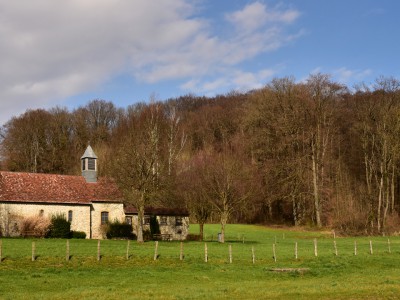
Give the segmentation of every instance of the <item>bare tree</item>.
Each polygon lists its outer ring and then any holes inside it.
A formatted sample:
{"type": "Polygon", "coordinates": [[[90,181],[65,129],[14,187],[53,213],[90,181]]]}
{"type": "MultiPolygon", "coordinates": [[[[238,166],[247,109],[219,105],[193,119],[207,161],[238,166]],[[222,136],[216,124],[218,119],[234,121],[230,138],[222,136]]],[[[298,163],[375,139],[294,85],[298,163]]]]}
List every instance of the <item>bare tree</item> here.
{"type": "Polygon", "coordinates": [[[127,201],[135,206],[138,210],[137,239],[138,242],[143,242],[143,230],[144,210],[152,201],[159,188],[160,179],[161,161],[160,157],[161,137],[160,130],[162,113],[159,104],[151,104],[150,106],[139,112],[136,118],[132,117],[126,120],[125,126],[121,128],[122,132],[120,135],[121,140],[114,155],[113,171],[113,175],[121,189],[127,201]]]}

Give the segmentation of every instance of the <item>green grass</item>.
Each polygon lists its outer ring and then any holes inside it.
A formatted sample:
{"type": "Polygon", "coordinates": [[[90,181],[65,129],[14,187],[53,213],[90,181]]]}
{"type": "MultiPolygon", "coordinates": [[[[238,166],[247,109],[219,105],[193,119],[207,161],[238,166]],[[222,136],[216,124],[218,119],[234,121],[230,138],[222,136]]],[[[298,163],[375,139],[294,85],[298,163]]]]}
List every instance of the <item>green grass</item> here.
{"type": "MultiPolygon", "coordinates": [[[[184,242],[184,261],[179,260],[180,242],[159,242],[157,262],[153,260],[155,242],[147,242],[141,245],[131,242],[129,255],[129,260],[126,260],[127,241],[101,241],[101,260],[97,262],[97,241],[85,240],[70,240],[70,261],[66,261],[66,240],[58,240],[2,239],[2,252],[3,259],[0,265],[0,299],[202,299],[397,299],[400,294],[400,237],[390,237],[391,253],[388,252],[387,237],[336,238],[338,257],[334,253],[332,234],[323,232],[293,231],[246,225],[231,225],[227,227],[226,244],[216,243],[219,225],[205,225],[209,261],[204,263],[204,242],[184,242]],[[309,272],[272,272],[276,268],[309,268],[309,272]],[[35,241],[37,259],[33,263],[31,259],[32,241],[35,241]],[[277,263],[273,258],[271,245],[276,242],[277,263]],[[314,255],[314,238],[318,240],[318,257],[314,255]],[[229,263],[228,246],[232,246],[233,262],[229,263]],[[294,243],[298,242],[298,260],[294,256],[294,243]],[[354,256],[354,240],[357,240],[358,255],[354,256]],[[373,241],[373,256],[369,252],[369,240],[373,241]],[[255,264],[252,263],[252,247],[255,252],[255,264]]],[[[198,227],[191,224],[191,233],[198,233],[198,227]]]]}

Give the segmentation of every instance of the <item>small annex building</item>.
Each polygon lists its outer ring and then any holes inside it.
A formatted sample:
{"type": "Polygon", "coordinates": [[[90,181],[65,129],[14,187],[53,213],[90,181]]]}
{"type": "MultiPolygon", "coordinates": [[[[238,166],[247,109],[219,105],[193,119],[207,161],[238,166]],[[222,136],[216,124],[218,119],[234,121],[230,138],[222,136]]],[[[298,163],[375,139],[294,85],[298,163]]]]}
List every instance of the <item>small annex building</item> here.
{"type": "MultiPolygon", "coordinates": [[[[71,230],[86,232],[86,238],[100,239],[105,238],[104,225],[111,221],[127,222],[133,226],[133,232],[136,232],[137,219],[137,211],[134,207],[125,204],[122,194],[113,180],[105,178],[97,179],[97,156],[89,145],[81,158],[82,176],[13,172],[0,171],[0,236],[21,236],[20,225],[22,219],[29,217],[51,218],[53,215],[62,214],[71,222],[71,230]]],[[[150,216],[156,217],[160,225],[160,233],[170,239],[179,240],[187,239],[189,223],[188,213],[184,210],[145,208],[144,229],[147,229],[150,216]]]]}

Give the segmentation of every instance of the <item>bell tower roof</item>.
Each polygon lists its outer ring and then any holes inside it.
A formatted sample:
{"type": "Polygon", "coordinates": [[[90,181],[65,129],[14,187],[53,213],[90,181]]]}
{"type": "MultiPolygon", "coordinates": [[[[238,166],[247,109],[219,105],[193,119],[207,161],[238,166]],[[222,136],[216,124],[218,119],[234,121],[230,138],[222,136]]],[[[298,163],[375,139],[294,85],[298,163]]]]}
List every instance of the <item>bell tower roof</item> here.
{"type": "Polygon", "coordinates": [[[89,144],[85,151],[82,157],[81,158],[81,159],[88,158],[93,158],[97,159],[98,158],[96,154],[94,152],[91,146],[89,144]]]}
{"type": "Polygon", "coordinates": [[[86,149],[82,157],[81,158],[81,163],[82,161],[81,167],[82,175],[88,183],[89,182],[93,183],[97,182],[97,157],[90,145],[86,148],[86,149]]]}

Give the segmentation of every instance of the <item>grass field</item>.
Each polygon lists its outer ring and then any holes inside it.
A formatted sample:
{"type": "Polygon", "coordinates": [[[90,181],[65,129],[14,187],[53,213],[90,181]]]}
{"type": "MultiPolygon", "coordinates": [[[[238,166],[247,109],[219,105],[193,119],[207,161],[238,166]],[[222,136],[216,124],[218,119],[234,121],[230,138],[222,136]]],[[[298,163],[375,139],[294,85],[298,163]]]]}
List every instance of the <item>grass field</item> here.
{"type": "MultiPolygon", "coordinates": [[[[390,254],[387,237],[336,238],[338,256],[335,255],[332,235],[324,232],[294,231],[247,225],[229,225],[227,229],[226,244],[216,242],[219,225],[205,225],[209,262],[204,261],[204,242],[183,242],[184,260],[179,260],[180,242],[159,242],[158,249],[159,258],[154,262],[155,242],[147,242],[141,245],[131,241],[128,260],[126,259],[127,241],[101,241],[101,260],[97,262],[97,241],[83,240],[70,240],[70,260],[66,262],[66,240],[2,239],[2,261],[0,265],[0,299],[191,299],[400,299],[400,237],[390,237],[390,254]],[[303,272],[274,272],[278,268],[285,269],[308,268],[303,272]],[[31,260],[32,241],[36,242],[36,261],[31,260]],[[314,239],[317,239],[318,257],[314,252],[314,239]],[[298,258],[296,261],[294,251],[296,241],[298,246],[298,258]],[[229,262],[229,244],[232,249],[232,263],[229,262]],[[276,242],[276,263],[272,250],[276,242]],[[357,241],[357,256],[354,255],[354,245],[357,241]],[[252,247],[255,254],[255,264],[252,260],[252,247]],[[370,239],[373,247],[373,254],[370,254],[370,239]]],[[[191,233],[197,233],[198,227],[191,224],[191,233]]]]}

